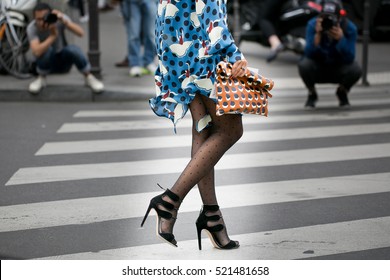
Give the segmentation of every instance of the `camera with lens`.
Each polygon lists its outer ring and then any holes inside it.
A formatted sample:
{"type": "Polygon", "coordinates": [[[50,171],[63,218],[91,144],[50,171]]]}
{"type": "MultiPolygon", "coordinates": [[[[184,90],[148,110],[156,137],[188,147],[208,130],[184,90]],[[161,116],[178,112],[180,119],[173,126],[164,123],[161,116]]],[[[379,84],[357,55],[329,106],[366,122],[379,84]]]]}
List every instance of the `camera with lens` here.
{"type": "Polygon", "coordinates": [[[48,13],[44,16],[43,20],[45,23],[50,24],[56,23],[58,19],[57,15],[52,13],[48,13]]]}
{"type": "Polygon", "coordinates": [[[322,27],[323,31],[327,31],[338,24],[340,17],[340,12],[341,8],[339,4],[335,2],[331,1],[324,3],[322,9],[321,15],[322,19],[322,27]]]}
{"type": "Polygon", "coordinates": [[[326,31],[330,29],[334,26],[337,26],[338,21],[338,17],[333,15],[325,15],[321,18],[323,18],[322,23],[322,27],[323,31],[326,31]]]}

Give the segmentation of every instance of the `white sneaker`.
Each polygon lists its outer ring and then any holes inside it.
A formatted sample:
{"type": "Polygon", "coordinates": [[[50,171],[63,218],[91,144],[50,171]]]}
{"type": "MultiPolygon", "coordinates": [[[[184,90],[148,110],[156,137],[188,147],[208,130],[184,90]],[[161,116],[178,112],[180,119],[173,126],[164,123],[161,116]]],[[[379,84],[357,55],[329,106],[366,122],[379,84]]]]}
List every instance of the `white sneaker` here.
{"type": "Polygon", "coordinates": [[[89,75],[85,77],[85,81],[86,85],[87,86],[95,93],[101,93],[104,89],[104,84],[93,76],[94,75],[90,74],[89,75]]]}
{"type": "Polygon", "coordinates": [[[157,67],[154,63],[151,63],[144,68],[147,70],[147,74],[153,74],[153,76],[155,72],[157,68],[157,67]]]}
{"type": "Polygon", "coordinates": [[[86,15],[79,18],[80,23],[85,23],[89,21],[89,15],[86,15]]]}
{"type": "Polygon", "coordinates": [[[138,66],[133,66],[135,67],[131,67],[129,71],[129,75],[132,77],[140,77],[142,74],[142,68],[138,66]]]}
{"type": "Polygon", "coordinates": [[[46,80],[44,76],[38,76],[38,78],[32,82],[30,83],[29,88],[29,92],[32,94],[36,95],[40,93],[42,89],[42,88],[46,86],[46,80]]]}

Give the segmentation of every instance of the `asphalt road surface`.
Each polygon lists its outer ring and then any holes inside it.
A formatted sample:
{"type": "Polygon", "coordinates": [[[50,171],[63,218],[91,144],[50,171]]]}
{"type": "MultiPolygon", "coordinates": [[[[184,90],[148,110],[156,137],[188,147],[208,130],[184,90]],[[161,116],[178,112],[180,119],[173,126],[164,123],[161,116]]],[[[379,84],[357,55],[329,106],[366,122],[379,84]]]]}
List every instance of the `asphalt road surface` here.
{"type": "Polygon", "coordinates": [[[245,135],[223,158],[216,167],[217,190],[219,201],[231,238],[240,241],[241,247],[237,250],[227,252],[214,249],[208,239],[203,240],[203,251],[197,249],[195,223],[201,204],[197,189],[193,189],[183,202],[174,231],[179,247],[175,248],[161,242],[155,235],[155,216],[150,216],[142,230],[140,224],[150,199],[161,191],[155,183],[170,188],[190,157],[190,115],[180,122],[176,136],[170,121],[156,117],[149,109],[146,100],[123,103],[21,103],[0,103],[0,258],[5,259],[191,259],[205,260],[212,259],[390,259],[390,114],[388,92],[384,90],[370,91],[369,98],[366,91],[355,92],[351,99],[352,109],[339,110],[333,90],[324,88],[321,92],[317,111],[303,111],[304,95],[296,91],[281,91],[270,100],[270,116],[266,118],[255,116],[244,116],[245,135]]]}

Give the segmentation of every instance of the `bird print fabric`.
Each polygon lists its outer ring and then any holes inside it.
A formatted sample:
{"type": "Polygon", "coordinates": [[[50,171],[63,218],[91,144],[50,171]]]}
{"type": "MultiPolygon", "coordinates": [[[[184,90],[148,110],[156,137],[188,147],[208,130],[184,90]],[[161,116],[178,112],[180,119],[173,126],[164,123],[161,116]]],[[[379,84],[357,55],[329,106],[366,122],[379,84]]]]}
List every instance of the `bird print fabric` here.
{"type": "Polygon", "coordinates": [[[227,19],[226,0],[159,0],[155,33],[156,37],[157,55],[159,62],[155,75],[156,96],[149,101],[152,110],[159,116],[169,118],[174,124],[175,128],[178,121],[183,118],[188,110],[188,106],[197,94],[201,94],[210,97],[214,87],[216,66],[222,59],[231,63],[243,59],[243,55],[236,46],[227,26],[227,19]]]}

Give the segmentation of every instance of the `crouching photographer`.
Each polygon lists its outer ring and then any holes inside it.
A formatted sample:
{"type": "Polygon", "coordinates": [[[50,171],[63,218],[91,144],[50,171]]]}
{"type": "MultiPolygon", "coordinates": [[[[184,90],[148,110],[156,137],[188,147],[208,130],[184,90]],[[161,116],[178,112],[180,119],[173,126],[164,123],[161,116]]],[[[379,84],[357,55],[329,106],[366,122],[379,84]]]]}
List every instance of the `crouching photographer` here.
{"type": "Polygon", "coordinates": [[[309,109],[314,109],[318,98],[315,83],[335,83],[339,85],[336,91],[336,95],[339,101],[339,105],[344,108],[350,106],[348,98],[348,94],[352,86],[358,81],[362,74],[361,68],[355,60],[355,54],[357,35],[357,28],[351,21],[346,18],[346,14],[339,1],[322,1],[322,11],[319,15],[308,22],[306,32],[306,45],[303,58],[298,65],[299,74],[308,90],[308,98],[304,106],[309,109]]]}
{"type": "Polygon", "coordinates": [[[74,64],[84,76],[86,85],[92,89],[92,91],[97,93],[102,92],[104,88],[103,83],[95,78],[90,72],[91,66],[86,56],[78,46],[74,45],[68,45],[65,36],[65,30],[68,30],[81,38],[84,34],[82,27],[75,23],[66,15],[60,11],[56,10],[52,10],[50,6],[46,3],[38,3],[33,12],[34,18],[27,28],[27,34],[31,50],[36,59],[36,71],[38,75],[37,79],[32,82],[29,86],[29,92],[32,94],[38,94],[46,84],[46,76],[53,73],[68,73],[74,64]]]}

